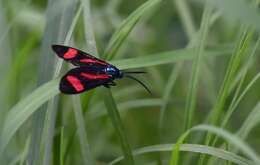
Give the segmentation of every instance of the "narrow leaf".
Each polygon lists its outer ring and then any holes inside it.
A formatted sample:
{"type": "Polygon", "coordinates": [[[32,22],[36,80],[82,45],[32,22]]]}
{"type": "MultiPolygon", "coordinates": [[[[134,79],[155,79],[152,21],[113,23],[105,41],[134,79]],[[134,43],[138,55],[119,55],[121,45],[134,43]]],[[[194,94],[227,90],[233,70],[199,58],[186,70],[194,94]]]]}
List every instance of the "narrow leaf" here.
{"type": "Polygon", "coordinates": [[[49,82],[45,84],[38,88],[34,91],[28,96],[24,98],[15,105],[8,113],[5,119],[3,130],[1,134],[0,143],[0,154],[1,156],[8,143],[14,135],[15,133],[30,116],[42,105],[47,101],[55,96],[59,93],[58,86],[59,79],[55,79],[55,80],[49,82]]]}
{"type": "Polygon", "coordinates": [[[123,124],[121,120],[120,115],[117,108],[116,104],[114,101],[112,94],[110,90],[107,90],[105,93],[105,104],[107,108],[108,112],[108,114],[110,118],[118,136],[120,140],[125,159],[125,164],[134,165],[134,161],[131,149],[129,144],[127,140],[127,137],[125,133],[125,129],[123,128],[123,124]]]}
{"type": "Polygon", "coordinates": [[[147,12],[151,10],[152,6],[153,7],[161,1],[162,0],[148,0],[141,6],[132,13],[129,17],[125,19],[119,27],[114,33],[110,40],[106,49],[104,53],[105,57],[105,59],[110,60],[115,56],[120,47],[124,42],[124,41],[135,26],[143,15],[147,14],[147,12]]]}

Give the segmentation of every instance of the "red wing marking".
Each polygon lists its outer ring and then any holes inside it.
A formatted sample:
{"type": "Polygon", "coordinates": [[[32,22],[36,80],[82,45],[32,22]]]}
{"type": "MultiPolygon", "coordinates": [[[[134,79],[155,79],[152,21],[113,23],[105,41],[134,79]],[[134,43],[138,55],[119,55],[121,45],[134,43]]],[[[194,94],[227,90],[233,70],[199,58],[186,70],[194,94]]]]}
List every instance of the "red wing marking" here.
{"type": "Polygon", "coordinates": [[[104,62],[98,60],[90,59],[81,59],[80,62],[85,63],[97,63],[103,65],[108,65],[106,64],[108,63],[104,62]]]}
{"type": "Polygon", "coordinates": [[[80,73],[80,75],[88,79],[106,79],[111,77],[112,76],[104,74],[98,75],[86,73],[82,73],[84,72],[80,73]]]}
{"type": "Polygon", "coordinates": [[[69,48],[67,52],[65,53],[63,57],[66,59],[70,59],[75,57],[77,55],[78,51],[72,48],[69,48]]]}
{"type": "Polygon", "coordinates": [[[82,84],[78,78],[77,77],[68,75],[66,78],[68,81],[73,87],[77,92],[79,92],[83,90],[84,90],[84,88],[82,84]]]}

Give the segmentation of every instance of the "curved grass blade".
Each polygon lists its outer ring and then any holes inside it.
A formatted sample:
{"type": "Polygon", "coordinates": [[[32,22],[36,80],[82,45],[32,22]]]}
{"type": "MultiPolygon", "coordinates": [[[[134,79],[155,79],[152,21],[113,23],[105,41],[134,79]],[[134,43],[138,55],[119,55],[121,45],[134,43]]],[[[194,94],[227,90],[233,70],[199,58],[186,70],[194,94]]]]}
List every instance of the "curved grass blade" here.
{"type": "Polygon", "coordinates": [[[260,77],[260,73],[258,73],[250,82],[245,88],[242,92],[238,98],[237,96],[237,98],[233,105],[227,113],[224,118],[222,122],[222,125],[220,126],[225,127],[231,116],[239,104],[242,99],[243,99],[246,94],[252,87],[257,81],[260,77]]]}
{"type": "Polygon", "coordinates": [[[258,124],[260,123],[260,102],[258,102],[258,103],[255,107],[250,113],[246,119],[243,124],[240,128],[237,133],[237,135],[243,139],[245,139],[248,135],[251,130],[258,124]]]}
{"type": "Polygon", "coordinates": [[[34,91],[29,95],[17,103],[8,113],[5,120],[2,132],[1,131],[0,146],[0,154],[1,156],[6,147],[8,143],[14,135],[16,132],[22,125],[33,113],[37,111],[37,109],[47,101],[55,96],[59,93],[58,86],[59,80],[55,79],[41,86],[34,91]]]}
{"type": "MultiPolygon", "coordinates": [[[[195,144],[183,144],[180,146],[180,150],[183,151],[197,153],[210,155],[215,157],[235,163],[239,165],[257,165],[251,161],[233,153],[225,150],[208,146],[195,144]]],[[[149,146],[134,150],[133,153],[134,156],[137,156],[149,153],[160,152],[169,152],[173,150],[171,149],[176,147],[176,144],[160,144],[158,145],[149,146]]],[[[109,163],[109,165],[112,165],[116,164],[122,160],[123,160],[123,156],[117,158],[116,159],[109,163]]]]}
{"type": "Polygon", "coordinates": [[[244,90],[240,95],[238,95],[242,87],[243,83],[244,82],[249,68],[254,58],[255,55],[256,57],[256,52],[260,42],[260,38],[259,37],[250,55],[249,56],[247,61],[245,65],[245,68],[242,69],[242,75],[239,83],[234,97],[230,105],[223,121],[221,126],[224,127],[227,123],[229,119],[237,107],[238,105],[245,95],[249,90],[255,83],[260,77],[260,72],[251,80],[244,90]]]}
{"type": "Polygon", "coordinates": [[[152,6],[153,7],[160,2],[162,1],[160,0],[148,0],[131,14],[128,18],[125,19],[119,27],[114,33],[110,40],[106,49],[104,53],[104,58],[108,60],[109,60],[113,59],[116,54],[123,43],[124,41],[135,26],[143,15],[147,14],[147,12],[151,11],[152,6]]]}
{"type": "Polygon", "coordinates": [[[208,125],[198,125],[186,131],[179,139],[176,145],[179,145],[174,148],[173,148],[171,160],[171,165],[176,164],[178,164],[179,154],[180,151],[179,148],[182,143],[187,137],[188,135],[194,131],[206,131],[210,133],[213,133],[221,137],[227,141],[228,143],[229,144],[234,146],[238,148],[241,152],[247,156],[255,162],[255,164],[259,164],[260,162],[260,158],[257,154],[256,152],[237,136],[230,133],[220,128],[208,125]]]}

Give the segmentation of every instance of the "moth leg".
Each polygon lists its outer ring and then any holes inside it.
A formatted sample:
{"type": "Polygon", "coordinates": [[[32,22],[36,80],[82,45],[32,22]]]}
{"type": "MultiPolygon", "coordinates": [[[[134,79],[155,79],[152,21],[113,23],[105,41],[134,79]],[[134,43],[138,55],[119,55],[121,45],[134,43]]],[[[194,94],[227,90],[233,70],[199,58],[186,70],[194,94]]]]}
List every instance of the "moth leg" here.
{"type": "Polygon", "coordinates": [[[116,83],[112,81],[107,84],[111,86],[116,86],[116,83]]]}
{"type": "Polygon", "coordinates": [[[107,88],[110,88],[110,86],[111,85],[107,84],[102,85],[107,88]]]}
{"type": "Polygon", "coordinates": [[[109,82],[103,85],[104,87],[109,88],[112,86],[116,86],[116,83],[112,81],[110,82],[109,82]]]}

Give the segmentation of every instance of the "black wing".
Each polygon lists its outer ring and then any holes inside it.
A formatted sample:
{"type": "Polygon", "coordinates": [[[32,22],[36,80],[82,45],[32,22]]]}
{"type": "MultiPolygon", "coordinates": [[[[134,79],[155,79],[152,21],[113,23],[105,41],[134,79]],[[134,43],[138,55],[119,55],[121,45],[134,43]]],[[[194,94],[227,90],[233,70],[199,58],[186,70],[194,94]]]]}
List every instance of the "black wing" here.
{"type": "Polygon", "coordinates": [[[69,62],[73,64],[73,65],[80,66],[91,66],[106,67],[110,64],[89,54],[75,48],[70,47],[62,45],[52,45],[52,48],[54,51],[59,57],[64,59],[64,60],[69,62]]]}
{"type": "Polygon", "coordinates": [[[102,85],[105,85],[110,82],[113,81],[113,77],[109,75],[99,71],[93,70],[93,68],[91,67],[79,67],[72,69],[66,73],[67,74],[63,76],[60,82],[60,86],[59,88],[62,93],[69,94],[76,94],[81,93],[88,90],[95,88],[102,85]]]}

